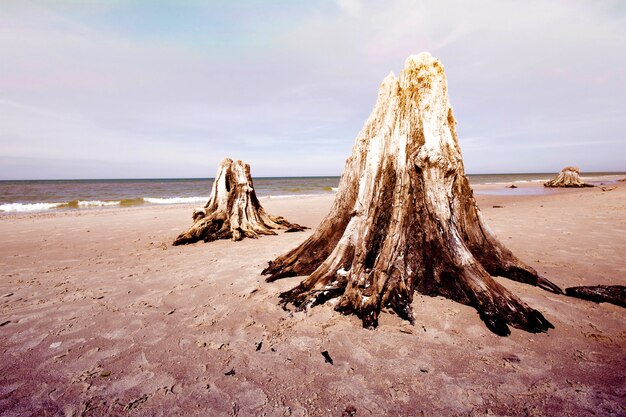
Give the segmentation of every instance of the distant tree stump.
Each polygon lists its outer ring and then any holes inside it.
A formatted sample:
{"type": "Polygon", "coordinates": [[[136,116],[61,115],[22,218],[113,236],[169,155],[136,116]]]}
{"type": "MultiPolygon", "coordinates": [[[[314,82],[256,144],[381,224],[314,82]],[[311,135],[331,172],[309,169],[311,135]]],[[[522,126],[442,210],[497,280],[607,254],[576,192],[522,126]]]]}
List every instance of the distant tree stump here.
{"type": "Polygon", "coordinates": [[[245,237],[256,238],[262,235],[275,235],[277,229],[283,229],[287,232],[304,231],[306,227],[291,223],[282,217],[271,216],[265,212],[256,195],[254,188],[249,165],[239,160],[235,162],[227,158],[221,162],[214,182],[210,198],[203,209],[195,209],[192,215],[193,223],[191,228],[177,237],[172,245],[179,245],[192,243],[202,240],[207,242],[219,239],[231,239],[235,241],[241,240],[245,237]]]}
{"type": "Polygon", "coordinates": [[[539,312],[529,307],[516,296],[493,279],[490,275],[498,275],[560,293],[561,289],[521,261],[500,243],[483,221],[464,170],[455,129],[456,122],[448,100],[446,80],[442,64],[427,53],[409,57],[399,77],[390,74],[382,83],[374,109],[358,137],[341,179],[337,195],[330,212],[311,237],[298,247],[271,262],[262,274],[268,274],[268,283],[283,277],[309,275],[297,287],[280,295],[284,307],[290,304],[301,310],[338,297],[335,309],[346,314],[353,313],[360,317],[365,328],[376,327],[381,308],[388,307],[404,319],[415,322],[411,306],[414,291],[433,296],[439,295],[474,307],[490,330],[500,335],[509,335],[509,325],[532,332],[541,332],[553,327],[539,312]]]}
{"type": "Polygon", "coordinates": [[[568,166],[563,168],[559,174],[553,179],[544,183],[544,187],[558,188],[556,187],[571,188],[593,187],[593,185],[585,183],[581,180],[579,175],[580,171],[578,167],[568,166]]]}

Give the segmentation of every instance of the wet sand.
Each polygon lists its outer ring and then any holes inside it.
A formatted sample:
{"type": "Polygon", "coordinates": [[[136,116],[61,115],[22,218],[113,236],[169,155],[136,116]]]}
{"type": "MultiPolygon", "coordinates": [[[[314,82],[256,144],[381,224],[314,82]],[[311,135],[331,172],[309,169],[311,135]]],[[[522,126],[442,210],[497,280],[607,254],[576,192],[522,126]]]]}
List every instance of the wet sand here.
{"type": "MultiPolygon", "coordinates": [[[[556,326],[545,334],[532,334],[514,329],[508,338],[489,333],[474,309],[440,297],[414,296],[415,327],[388,312],[381,314],[379,327],[373,331],[363,329],[357,317],[339,315],[328,304],[295,314],[279,308],[277,294],[298,284],[297,276],[267,285],[259,274],[268,261],[301,243],[312,231],[251,239],[171,247],[174,237],[189,226],[192,206],[180,205],[0,216],[0,416],[85,415],[290,416],[473,415],[626,415],[626,309],[611,304],[598,304],[554,294],[501,278],[496,278],[556,326]],[[334,364],[327,363],[322,352],[327,351],[334,364]]],[[[476,195],[485,219],[503,242],[517,255],[561,287],[602,284],[626,284],[626,182],[618,182],[615,190],[603,192],[600,188],[506,195],[476,195]]],[[[329,210],[333,196],[262,200],[268,212],[314,228],[329,210]]],[[[477,191],[503,188],[495,185],[474,187],[477,191]]],[[[524,188],[541,184],[518,184],[524,188]]]]}

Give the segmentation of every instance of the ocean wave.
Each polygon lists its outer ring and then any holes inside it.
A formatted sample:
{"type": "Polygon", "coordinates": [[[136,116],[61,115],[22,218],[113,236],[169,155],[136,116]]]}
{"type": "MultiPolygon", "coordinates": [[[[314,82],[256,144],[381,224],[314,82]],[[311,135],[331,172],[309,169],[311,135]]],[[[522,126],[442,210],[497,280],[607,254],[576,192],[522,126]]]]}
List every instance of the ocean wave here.
{"type": "Polygon", "coordinates": [[[316,197],[320,197],[330,195],[328,194],[286,194],[282,195],[270,195],[259,197],[262,199],[286,199],[301,198],[316,197]]]}
{"type": "Polygon", "coordinates": [[[105,201],[95,200],[92,200],[88,201],[78,201],[78,206],[81,207],[97,207],[108,206],[112,206],[116,205],[120,203],[119,201],[105,201]]]}
{"type": "Polygon", "coordinates": [[[25,212],[42,211],[59,207],[65,203],[8,203],[0,205],[0,212],[25,212]]]}
{"type": "Polygon", "coordinates": [[[94,207],[113,206],[119,204],[119,201],[111,201],[89,200],[85,201],[81,200],[73,200],[62,204],[57,207],[62,208],[73,208],[90,207],[94,207]]]}
{"type": "Polygon", "coordinates": [[[155,204],[171,204],[192,203],[196,203],[200,202],[205,203],[209,200],[209,197],[193,196],[195,197],[172,197],[168,198],[148,197],[144,197],[143,200],[148,203],[155,204]]]}
{"type": "MultiPolygon", "coordinates": [[[[206,196],[193,196],[191,197],[144,197],[115,200],[73,200],[65,202],[53,203],[44,202],[32,203],[10,203],[0,204],[0,212],[32,212],[45,211],[57,209],[83,209],[103,207],[128,207],[146,204],[164,205],[175,204],[206,203],[210,198],[206,196]]],[[[328,194],[286,194],[282,195],[269,195],[260,198],[275,199],[286,199],[311,197],[327,195],[328,194]]],[[[338,191],[333,186],[333,191],[338,191]]]]}
{"type": "Polygon", "coordinates": [[[28,203],[10,203],[0,204],[0,212],[33,212],[46,211],[54,209],[75,209],[105,207],[128,207],[142,205],[146,203],[157,204],[173,204],[205,202],[210,198],[206,197],[178,197],[164,198],[149,197],[145,198],[135,198],[116,200],[73,200],[65,202],[51,203],[46,202],[28,203]]]}
{"type": "Polygon", "coordinates": [[[119,205],[125,207],[145,204],[145,200],[142,198],[134,198],[132,199],[123,199],[118,202],[119,205]]]}

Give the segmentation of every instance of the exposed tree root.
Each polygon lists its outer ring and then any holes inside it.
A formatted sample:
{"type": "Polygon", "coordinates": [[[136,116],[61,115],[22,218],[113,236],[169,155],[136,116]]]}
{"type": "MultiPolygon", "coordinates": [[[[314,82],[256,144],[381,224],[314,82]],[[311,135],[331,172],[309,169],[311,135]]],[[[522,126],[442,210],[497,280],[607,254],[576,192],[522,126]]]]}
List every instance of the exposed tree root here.
{"type": "Polygon", "coordinates": [[[570,287],[565,290],[566,295],[591,301],[598,303],[606,302],[607,303],[611,303],[626,308],[626,286],[618,285],[609,286],[601,285],[596,286],[586,286],[570,287]]]}

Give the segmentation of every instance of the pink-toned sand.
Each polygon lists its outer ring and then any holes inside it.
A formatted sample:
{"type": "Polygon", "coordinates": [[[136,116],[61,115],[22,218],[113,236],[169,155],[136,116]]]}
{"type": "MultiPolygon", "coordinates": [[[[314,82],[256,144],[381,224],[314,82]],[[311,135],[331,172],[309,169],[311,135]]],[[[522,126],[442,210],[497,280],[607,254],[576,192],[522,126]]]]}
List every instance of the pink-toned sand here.
{"type": "MultiPolygon", "coordinates": [[[[414,327],[389,313],[382,313],[379,327],[373,331],[363,329],[357,317],[340,315],[327,305],[294,314],[279,308],[277,294],[298,284],[297,276],[266,285],[260,273],[268,261],[301,243],[312,231],[235,242],[223,241],[172,248],[172,239],[190,224],[191,206],[161,206],[0,217],[0,416],[90,415],[187,416],[340,416],[356,410],[355,416],[542,415],[626,415],[626,309],[614,305],[594,303],[549,293],[538,288],[497,278],[554,324],[555,329],[543,334],[532,334],[514,329],[510,337],[499,337],[489,332],[474,309],[440,297],[415,296],[413,306],[417,321],[414,327]],[[335,364],[326,363],[321,351],[328,351],[335,364]]],[[[604,192],[600,189],[560,190],[541,196],[477,196],[487,223],[514,253],[562,287],[599,284],[626,284],[626,183],[620,182],[615,190],[604,192]]],[[[314,228],[330,208],[332,197],[262,200],[268,212],[314,228]]]]}

